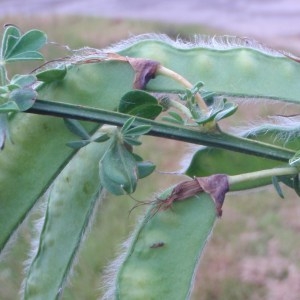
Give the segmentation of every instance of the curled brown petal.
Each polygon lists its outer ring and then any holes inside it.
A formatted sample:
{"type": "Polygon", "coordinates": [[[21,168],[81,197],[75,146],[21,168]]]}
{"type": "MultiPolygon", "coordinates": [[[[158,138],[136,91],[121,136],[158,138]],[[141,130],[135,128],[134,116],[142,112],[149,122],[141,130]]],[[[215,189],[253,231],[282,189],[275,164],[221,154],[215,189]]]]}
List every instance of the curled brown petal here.
{"type": "Polygon", "coordinates": [[[135,72],[135,76],[133,86],[134,89],[144,89],[149,81],[155,77],[157,69],[160,64],[159,62],[147,59],[139,58],[133,58],[127,57],[127,59],[130,65],[131,65],[135,72]]]}
{"type": "Polygon", "coordinates": [[[166,209],[172,206],[173,202],[183,200],[193,196],[201,192],[205,192],[209,194],[212,198],[215,204],[216,208],[216,213],[218,217],[222,217],[222,207],[224,202],[225,196],[229,189],[228,179],[227,175],[221,174],[217,174],[212,176],[204,177],[197,177],[192,180],[182,182],[176,185],[172,191],[169,197],[159,202],[159,209],[166,209]]]}

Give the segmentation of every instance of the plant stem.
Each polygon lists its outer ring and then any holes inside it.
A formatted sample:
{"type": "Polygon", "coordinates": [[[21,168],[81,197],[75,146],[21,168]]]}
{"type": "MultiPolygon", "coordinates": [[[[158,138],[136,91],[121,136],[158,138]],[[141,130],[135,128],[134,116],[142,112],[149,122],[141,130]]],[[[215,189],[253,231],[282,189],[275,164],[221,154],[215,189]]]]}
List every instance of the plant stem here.
{"type": "Polygon", "coordinates": [[[250,181],[264,178],[269,177],[278,176],[291,175],[295,175],[299,173],[299,170],[295,167],[285,167],[281,168],[276,168],[247,173],[238,175],[228,176],[228,180],[229,186],[230,186],[234,184],[238,184],[246,181],[250,181]]]}
{"type": "Polygon", "coordinates": [[[0,86],[2,86],[6,85],[7,81],[7,75],[5,66],[5,62],[1,61],[0,64],[0,86]]]}
{"type": "MultiPolygon", "coordinates": [[[[203,132],[178,125],[173,125],[154,121],[138,117],[135,118],[134,126],[143,125],[151,125],[151,129],[148,135],[161,137],[207,146],[215,147],[271,159],[279,161],[288,162],[290,158],[295,155],[295,151],[256,141],[244,138],[237,137],[220,132],[203,132]]],[[[51,101],[36,100],[35,104],[26,112],[36,114],[56,116],[56,117],[76,119],[81,120],[112,125],[121,126],[132,116],[116,112],[87,107],[51,101]]]]}
{"type": "MultiPolygon", "coordinates": [[[[193,85],[185,78],[179,74],[161,65],[159,65],[157,69],[156,74],[164,75],[173,79],[185,87],[189,89],[193,88],[193,85]]],[[[202,109],[204,113],[207,113],[208,112],[208,108],[205,102],[199,93],[196,93],[195,98],[200,109],[201,108],[202,109]]]]}

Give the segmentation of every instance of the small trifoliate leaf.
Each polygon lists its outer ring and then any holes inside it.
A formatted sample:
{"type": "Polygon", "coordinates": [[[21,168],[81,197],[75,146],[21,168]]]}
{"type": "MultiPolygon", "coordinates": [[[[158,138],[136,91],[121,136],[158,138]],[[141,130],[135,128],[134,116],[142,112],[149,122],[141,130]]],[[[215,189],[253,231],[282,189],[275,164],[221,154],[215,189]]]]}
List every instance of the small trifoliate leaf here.
{"type": "Polygon", "coordinates": [[[3,58],[6,62],[18,61],[23,60],[30,60],[43,59],[43,56],[37,51],[44,46],[47,41],[47,37],[45,33],[39,30],[30,30],[23,35],[14,40],[14,42],[10,50],[6,52],[3,58]]]}

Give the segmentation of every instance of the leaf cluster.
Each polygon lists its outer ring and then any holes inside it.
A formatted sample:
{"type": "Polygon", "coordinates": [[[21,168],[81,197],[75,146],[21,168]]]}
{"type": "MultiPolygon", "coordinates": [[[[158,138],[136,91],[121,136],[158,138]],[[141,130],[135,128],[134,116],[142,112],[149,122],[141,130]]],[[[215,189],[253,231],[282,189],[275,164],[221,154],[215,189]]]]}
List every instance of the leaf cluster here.
{"type": "Polygon", "coordinates": [[[81,138],[81,140],[68,142],[67,145],[75,149],[81,148],[93,142],[107,144],[107,149],[105,154],[99,163],[99,172],[101,184],[110,192],[115,195],[130,194],[134,192],[136,188],[138,180],[149,175],[154,171],[155,167],[153,163],[144,160],[139,156],[132,152],[132,146],[137,146],[141,145],[140,137],[151,130],[151,126],[147,125],[141,125],[133,127],[133,125],[135,118],[131,116],[124,124],[122,128],[113,127],[106,130],[104,128],[100,129],[100,135],[90,136],[88,133],[78,120],[65,119],[65,124],[70,131],[81,138]]]}

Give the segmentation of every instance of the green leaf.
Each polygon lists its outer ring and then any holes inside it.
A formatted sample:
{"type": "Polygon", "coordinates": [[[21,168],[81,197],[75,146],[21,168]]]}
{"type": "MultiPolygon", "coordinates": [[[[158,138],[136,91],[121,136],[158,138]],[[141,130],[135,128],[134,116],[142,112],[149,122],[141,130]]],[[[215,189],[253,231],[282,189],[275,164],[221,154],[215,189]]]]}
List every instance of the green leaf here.
{"type": "Polygon", "coordinates": [[[90,139],[90,135],[89,134],[79,121],[77,120],[65,118],[64,121],[67,128],[74,134],[78,136],[83,139],[88,140],[90,139]]]}
{"type": "Polygon", "coordinates": [[[66,143],[66,145],[74,149],[79,149],[86,146],[87,145],[91,143],[91,141],[89,140],[80,140],[78,141],[73,141],[66,143]]]}
{"type": "Polygon", "coordinates": [[[166,121],[177,124],[184,125],[185,122],[184,121],[181,116],[177,113],[172,111],[170,111],[168,112],[169,116],[165,116],[162,118],[165,122],[166,121]]]}
{"type": "Polygon", "coordinates": [[[135,153],[133,153],[133,155],[137,163],[138,171],[139,175],[138,173],[139,179],[140,179],[144,178],[148,176],[155,170],[156,166],[152,162],[148,161],[144,161],[143,158],[135,153]]]}
{"type": "Polygon", "coordinates": [[[136,188],[138,177],[138,172],[137,165],[136,161],[134,157],[126,148],[123,144],[122,144],[115,138],[112,142],[110,147],[103,158],[100,162],[100,179],[103,186],[110,192],[115,195],[130,194],[134,192],[136,188]]]}
{"type": "Polygon", "coordinates": [[[201,81],[198,82],[192,87],[190,91],[191,91],[192,95],[194,95],[200,91],[200,90],[204,85],[205,84],[201,81]]]}
{"type": "Polygon", "coordinates": [[[272,182],[275,189],[279,196],[283,199],[284,199],[284,196],[281,188],[279,184],[279,181],[277,176],[273,176],[272,178],[272,182]]]}
{"type": "Polygon", "coordinates": [[[8,54],[14,47],[21,35],[21,34],[20,30],[16,27],[12,25],[10,25],[6,27],[6,28],[3,35],[1,49],[1,56],[3,60],[7,57],[8,54]]]}
{"type": "Polygon", "coordinates": [[[139,179],[145,178],[146,177],[153,173],[156,167],[156,165],[149,161],[139,161],[141,162],[137,162],[138,171],[138,175],[139,179]]]}
{"type": "Polygon", "coordinates": [[[36,75],[36,76],[38,80],[43,82],[48,83],[59,80],[62,80],[65,76],[67,72],[67,69],[64,65],[62,68],[58,68],[54,69],[46,70],[37,74],[36,75]]]}
{"type": "Polygon", "coordinates": [[[160,104],[159,106],[157,99],[150,94],[144,91],[139,90],[135,90],[127,93],[122,97],[119,107],[120,112],[149,119],[154,119],[160,114],[163,108],[160,104]]]}
{"type": "Polygon", "coordinates": [[[133,128],[126,130],[126,133],[125,131],[124,136],[138,136],[146,134],[151,130],[151,126],[149,125],[139,125],[141,126],[137,126],[133,128]]]}
{"type": "Polygon", "coordinates": [[[15,101],[8,101],[4,103],[5,104],[0,105],[0,114],[4,113],[15,112],[19,112],[20,110],[18,106],[15,101]]]}
{"type": "Polygon", "coordinates": [[[169,114],[169,115],[175,119],[180,123],[184,124],[184,120],[182,118],[178,113],[171,111],[167,113],[169,114]]]}
{"type": "Polygon", "coordinates": [[[235,113],[238,107],[236,104],[227,102],[227,101],[228,100],[224,99],[222,101],[215,103],[211,106],[211,111],[207,114],[200,114],[200,117],[196,118],[197,119],[195,121],[199,124],[204,124],[213,120],[217,122],[220,120],[230,116],[235,113]]]}
{"type": "Polygon", "coordinates": [[[226,102],[223,109],[215,115],[214,119],[217,123],[220,120],[228,117],[235,113],[237,111],[238,107],[236,104],[232,103],[230,103],[226,102]]]}
{"type": "Polygon", "coordinates": [[[34,51],[30,51],[32,52],[19,53],[21,54],[16,55],[13,57],[6,60],[6,62],[26,61],[33,60],[42,60],[44,59],[43,55],[38,52],[34,51]]]}
{"type": "Polygon", "coordinates": [[[123,137],[125,143],[126,143],[132,146],[139,146],[143,143],[136,138],[128,137],[123,137]]]}
{"type": "Polygon", "coordinates": [[[13,100],[17,105],[20,111],[24,111],[30,108],[34,103],[37,96],[37,92],[30,88],[20,88],[22,89],[17,89],[12,91],[10,94],[9,99],[13,100]]]}
{"type": "Polygon", "coordinates": [[[140,125],[133,128],[130,128],[134,122],[136,118],[132,117],[126,121],[123,126],[120,132],[121,132],[123,138],[125,142],[131,145],[136,146],[141,145],[141,143],[142,142],[138,141],[139,136],[147,133],[151,130],[151,126],[149,125],[140,125]]]}
{"type": "Polygon", "coordinates": [[[110,139],[110,136],[107,134],[105,133],[93,139],[93,142],[97,142],[99,143],[104,142],[110,139]]]}
{"type": "Polygon", "coordinates": [[[10,85],[16,85],[23,88],[24,87],[28,87],[34,84],[37,80],[37,78],[33,75],[22,75],[16,74],[18,75],[14,75],[10,82],[10,85]]]}
{"type": "Polygon", "coordinates": [[[43,56],[37,51],[44,46],[47,41],[47,37],[46,37],[45,33],[39,30],[30,30],[15,41],[10,50],[5,53],[4,60],[8,62],[16,61],[25,60],[43,59],[43,56]]]}
{"type": "Polygon", "coordinates": [[[134,117],[130,117],[123,125],[121,129],[121,133],[124,134],[125,134],[128,129],[129,131],[129,129],[132,125],[134,123],[135,119],[134,117]]]}

